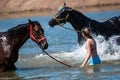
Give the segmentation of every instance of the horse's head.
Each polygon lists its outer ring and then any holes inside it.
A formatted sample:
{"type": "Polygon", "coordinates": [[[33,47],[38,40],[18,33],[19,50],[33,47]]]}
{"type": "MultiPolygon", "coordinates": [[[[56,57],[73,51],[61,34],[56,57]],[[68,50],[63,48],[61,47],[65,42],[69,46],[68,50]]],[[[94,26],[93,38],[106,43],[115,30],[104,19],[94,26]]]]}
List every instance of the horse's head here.
{"type": "Polygon", "coordinates": [[[52,27],[55,27],[53,26],[58,25],[65,24],[69,19],[68,20],[71,10],[72,12],[72,8],[66,7],[65,3],[64,6],[64,7],[58,11],[56,15],[49,21],[49,25],[52,27]]]}
{"type": "Polygon", "coordinates": [[[73,27],[77,30],[82,29],[83,26],[88,26],[90,21],[90,19],[88,18],[80,12],[76,10],[69,7],[68,6],[67,8],[65,3],[64,6],[54,15],[56,16],[52,16],[54,17],[49,21],[49,25],[52,27],[54,27],[56,25],[60,25],[61,26],[67,22],[71,23],[73,27]]]}
{"type": "Polygon", "coordinates": [[[48,44],[46,39],[44,35],[44,31],[40,24],[38,23],[40,22],[35,21],[31,21],[29,18],[30,30],[30,38],[34,41],[39,45],[42,50],[43,48],[43,50],[48,48],[48,44]]]}

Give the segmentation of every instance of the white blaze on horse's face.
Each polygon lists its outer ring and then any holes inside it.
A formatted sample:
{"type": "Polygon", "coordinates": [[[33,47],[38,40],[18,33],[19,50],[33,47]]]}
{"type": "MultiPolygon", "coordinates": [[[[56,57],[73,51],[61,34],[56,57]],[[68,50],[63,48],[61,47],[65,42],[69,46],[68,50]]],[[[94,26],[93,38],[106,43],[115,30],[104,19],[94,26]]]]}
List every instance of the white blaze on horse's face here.
{"type": "Polygon", "coordinates": [[[2,40],[2,44],[3,50],[4,50],[6,54],[5,53],[6,57],[9,57],[10,51],[10,45],[8,43],[7,38],[3,35],[0,39],[2,40]],[[8,55],[7,56],[7,54],[8,54],[8,55]]]}

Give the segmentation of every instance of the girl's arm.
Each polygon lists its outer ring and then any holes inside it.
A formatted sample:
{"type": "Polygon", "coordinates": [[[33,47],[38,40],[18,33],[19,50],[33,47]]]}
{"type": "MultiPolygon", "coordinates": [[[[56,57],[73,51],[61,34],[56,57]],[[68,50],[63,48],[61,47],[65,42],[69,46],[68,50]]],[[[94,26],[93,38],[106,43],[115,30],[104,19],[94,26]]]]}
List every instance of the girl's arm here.
{"type": "Polygon", "coordinates": [[[91,55],[91,47],[89,39],[86,43],[87,56],[86,56],[84,61],[81,66],[81,67],[85,66],[89,59],[90,59],[91,55]]]}

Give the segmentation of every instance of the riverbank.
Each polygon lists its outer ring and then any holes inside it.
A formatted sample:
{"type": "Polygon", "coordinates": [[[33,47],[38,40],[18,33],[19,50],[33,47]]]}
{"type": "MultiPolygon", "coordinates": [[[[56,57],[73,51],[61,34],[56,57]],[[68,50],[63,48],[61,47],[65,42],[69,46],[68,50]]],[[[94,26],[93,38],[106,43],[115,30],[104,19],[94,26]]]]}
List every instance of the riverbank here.
{"type": "Polygon", "coordinates": [[[55,11],[59,8],[57,7],[63,6],[63,3],[66,2],[67,6],[77,9],[79,9],[85,7],[94,7],[105,6],[116,5],[120,5],[120,0],[103,0],[105,1],[99,0],[76,0],[78,1],[72,0],[54,0],[54,3],[53,0],[0,0],[0,12],[1,14],[8,13],[8,14],[13,13],[19,13],[26,12],[30,11],[29,12],[35,11],[39,11],[43,12],[46,11],[48,12],[55,11]]]}
{"type": "MultiPolygon", "coordinates": [[[[58,10],[57,11],[58,7],[59,7],[63,5],[63,1],[61,0],[54,1],[54,3],[51,3],[51,0],[46,0],[48,1],[44,0],[45,1],[41,0],[25,0],[27,1],[21,0],[0,0],[1,1],[0,6],[0,19],[11,18],[15,18],[28,17],[39,16],[43,16],[54,15],[58,10]],[[41,4],[43,5],[40,5],[41,4]]],[[[66,3],[68,7],[71,7],[80,11],[81,12],[93,12],[100,11],[115,10],[120,10],[120,1],[118,0],[110,0],[112,1],[106,0],[103,2],[100,0],[83,0],[85,1],[81,0],[76,1],[70,0],[65,0],[66,3]]]]}
{"type": "MultiPolygon", "coordinates": [[[[54,11],[49,11],[51,12],[44,11],[40,12],[42,11],[33,11],[29,12],[31,11],[26,12],[16,13],[2,14],[0,14],[0,19],[12,18],[16,18],[27,17],[40,16],[47,16],[51,15],[51,16],[55,14],[57,11],[58,10],[54,11]]],[[[120,5],[110,5],[112,6],[108,6],[94,7],[86,7],[79,9],[79,11],[84,12],[97,12],[102,11],[115,10],[120,10],[120,5]]]]}

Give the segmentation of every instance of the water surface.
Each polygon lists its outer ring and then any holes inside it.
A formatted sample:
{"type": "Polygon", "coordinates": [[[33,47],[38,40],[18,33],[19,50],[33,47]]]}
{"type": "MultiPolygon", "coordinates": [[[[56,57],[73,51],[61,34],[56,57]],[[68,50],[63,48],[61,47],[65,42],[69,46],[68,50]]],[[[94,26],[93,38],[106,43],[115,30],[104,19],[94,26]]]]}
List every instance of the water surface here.
{"type": "MultiPolygon", "coordinates": [[[[39,48],[33,41],[29,39],[22,47],[19,51],[19,58],[15,65],[16,65],[18,69],[14,72],[10,72],[0,73],[0,79],[4,79],[8,80],[11,79],[24,80],[24,79],[28,80],[32,80],[36,79],[41,80],[102,80],[119,80],[120,78],[120,46],[116,44],[115,39],[120,36],[113,36],[109,39],[109,42],[108,41],[105,40],[103,36],[100,35],[96,36],[93,33],[93,36],[95,39],[98,45],[97,46],[99,55],[102,61],[102,63],[101,65],[93,66],[87,66],[83,68],[70,68],[60,64],[52,59],[46,55],[42,54],[44,53],[39,48]],[[111,54],[111,51],[109,50],[109,43],[113,44],[112,46],[112,50],[115,52],[111,54]]],[[[75,66],[79,66],[82,62],[85,56],[86,52],[85,48],[85,44],[79,46],[77,42],[77,36],[76,32],[67,30],[60,27],[61,26],[56,26],[55,28],[51,28],[48,24],[48,22],[52,16],[42,16],[44,17],[39,16],[38,17],[20,18],[4,19],[0,20],[0,30],[1,32],[5,31],[10,28],[17,26],[19,24],[27,23],[28,21],[28,19],[35,20],[39,21],[45,31],[45,35],[47,39],[49,46],[49,47],[46,51],[56,58],[57,59],[65,63],[75,66]]],[[[116,10],[112,11],[97,12],[91,13],[93,12],[87,13],[83,13],[89,18],[97,20],[101,22],[106,20],[112,17],[120,15],[120,11],[119,10],[116,10]]],[[[72,27],[68,22],[65,26],[72,28],[72,27]]]]}

